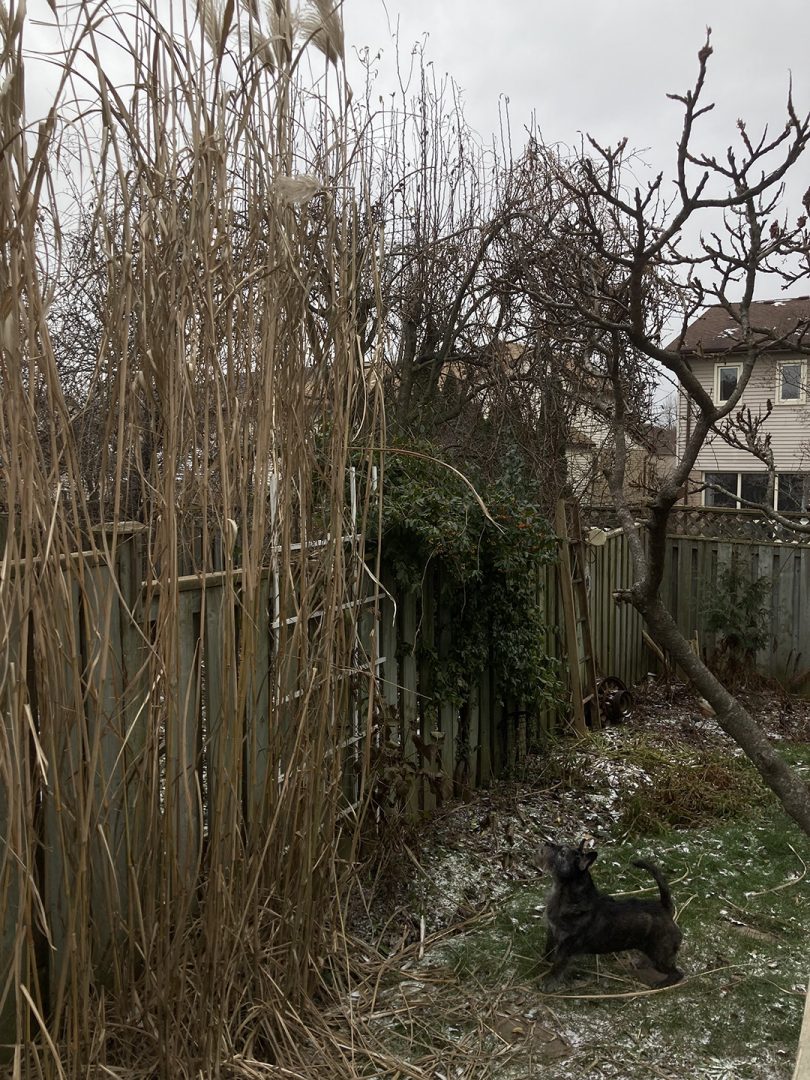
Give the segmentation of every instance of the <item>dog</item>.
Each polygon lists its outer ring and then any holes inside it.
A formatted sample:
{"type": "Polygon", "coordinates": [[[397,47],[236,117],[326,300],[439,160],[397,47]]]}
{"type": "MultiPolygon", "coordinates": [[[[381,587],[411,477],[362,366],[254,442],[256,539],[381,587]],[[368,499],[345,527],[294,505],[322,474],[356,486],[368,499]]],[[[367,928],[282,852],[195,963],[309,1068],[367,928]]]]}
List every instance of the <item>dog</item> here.
{"type": "Polygon", "coordinates": [[[545,956],[553,963],[545,985],[550,989],[558,985],[571,957],[580,954],[600,954],[633,949],[640,950],[665,978],[657,986],[673,985],[684,977],[675,962],[683,934],[673,919],[674,909],[667,881],[655,864],[636,859],[633,864],[651,874],[658,885],[661,900],[635,899],[616,899],[598,890],[589,869],[597,857],[596,849],[585,850],[583,841],[578,848],[546,843],[541,852],[541,865],[554,877],[546,911],[548,930],[545,956]]]}

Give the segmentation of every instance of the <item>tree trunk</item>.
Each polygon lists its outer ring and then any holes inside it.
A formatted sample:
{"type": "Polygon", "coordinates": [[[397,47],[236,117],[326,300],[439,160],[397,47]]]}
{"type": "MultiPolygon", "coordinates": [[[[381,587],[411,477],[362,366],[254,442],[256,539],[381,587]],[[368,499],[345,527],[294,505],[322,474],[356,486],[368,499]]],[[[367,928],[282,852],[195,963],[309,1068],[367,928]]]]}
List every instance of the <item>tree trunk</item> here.
{"type": "Polygon", "coordinates": [[[658,597],[634,602],[645,619],[654,639],[668,651],[696,688],[715,710],[718,724],[737,744],[751,761],[768,787],[776,794],[786,811],[806,834],[810,835],[810,788],[778,754],[760,727],[741,704],[727,691],[695,653],[658,597]]]}

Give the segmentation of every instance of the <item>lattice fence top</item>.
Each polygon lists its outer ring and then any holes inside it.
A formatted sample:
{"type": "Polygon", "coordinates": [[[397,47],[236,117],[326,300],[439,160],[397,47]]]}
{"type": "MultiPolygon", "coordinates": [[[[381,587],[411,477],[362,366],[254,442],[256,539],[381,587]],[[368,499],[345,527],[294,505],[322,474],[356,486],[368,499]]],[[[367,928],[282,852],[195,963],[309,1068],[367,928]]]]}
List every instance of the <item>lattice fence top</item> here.
{"type": "MultiPolygon", "coordinates": [[[[671,512],[668,531],[670,535],[729,541],[739,540],[763,543],[788,543],[800,545],[810,545],[810,532],[798,532],[770,520],[757,510],[692,506],[676,506],[671,512]]],[[[618,520],[612,507],[597,506],[583,509],[582,516],[589,526],[598,526],[604,529],[610,529],[618,526],[618,520]]],[[[781,516],[810,527],[810,513],[786,513],[781,516]]],[[[647,509],[638,506],[635,510],[637,521],[642,522],[647,519],[647,509]]]]}
{"type": "MultiPolygon", "coordinates": [[[[810,543],[810,534],[798,532],[772,521],[756,510],[726,508],[676,507],[671,512],[669,530],[670,534],[729,540],[745,540],[759,542],[776,542],[802,544],[810,543]]],[[[810,523],[810,514],[791,513],[782,515],[803,525],[810,523]]]]}

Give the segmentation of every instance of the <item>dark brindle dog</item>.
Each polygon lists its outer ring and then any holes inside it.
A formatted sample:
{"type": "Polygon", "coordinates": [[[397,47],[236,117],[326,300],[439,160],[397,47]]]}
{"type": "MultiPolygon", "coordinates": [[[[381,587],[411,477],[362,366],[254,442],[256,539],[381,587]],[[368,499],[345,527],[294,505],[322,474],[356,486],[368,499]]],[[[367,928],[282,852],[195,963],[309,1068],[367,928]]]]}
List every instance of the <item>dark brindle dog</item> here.
{"type": "Polygon", "coordinates": [[[673,919],[673,904],[668,884],[656,866],[643,860],[634,861],[634,865],[651,873],[658,886],[661,900],[616,899],[598,890],[592,879],[589,868],[597,857],[596,850],[584,850],[584,843],[576,848],[547,843],[542,850],[541,864],[553,875],[553,884],[547,906],[548,934],[546,952],[553,964],[546,984],[551,987],[558,984],[570,958],[578,954],[599,954],[634,949],[640,950],[665,977],[660,986],[672,985],[684,976],[674,963],[683,935],[673,919]]]}

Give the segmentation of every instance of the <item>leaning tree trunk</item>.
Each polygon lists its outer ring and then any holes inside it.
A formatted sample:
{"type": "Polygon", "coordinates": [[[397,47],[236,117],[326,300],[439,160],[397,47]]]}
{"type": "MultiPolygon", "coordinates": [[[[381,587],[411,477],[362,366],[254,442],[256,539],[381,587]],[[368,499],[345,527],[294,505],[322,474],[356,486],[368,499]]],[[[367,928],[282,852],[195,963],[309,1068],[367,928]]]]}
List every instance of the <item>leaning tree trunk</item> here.
{"type": "Polygon", "coordinates": [[[759,772],[764,782],[778,797],[784,808],[806,834],[810,835],[810,790],[806,784],[776,751],[764,732],[735,697],[728,692],[696,654],[659,598],[634,600],[634,604],[644,617],[654,639],[667,651],[714,710],[720,727],[737,743],[759,772]]]}

